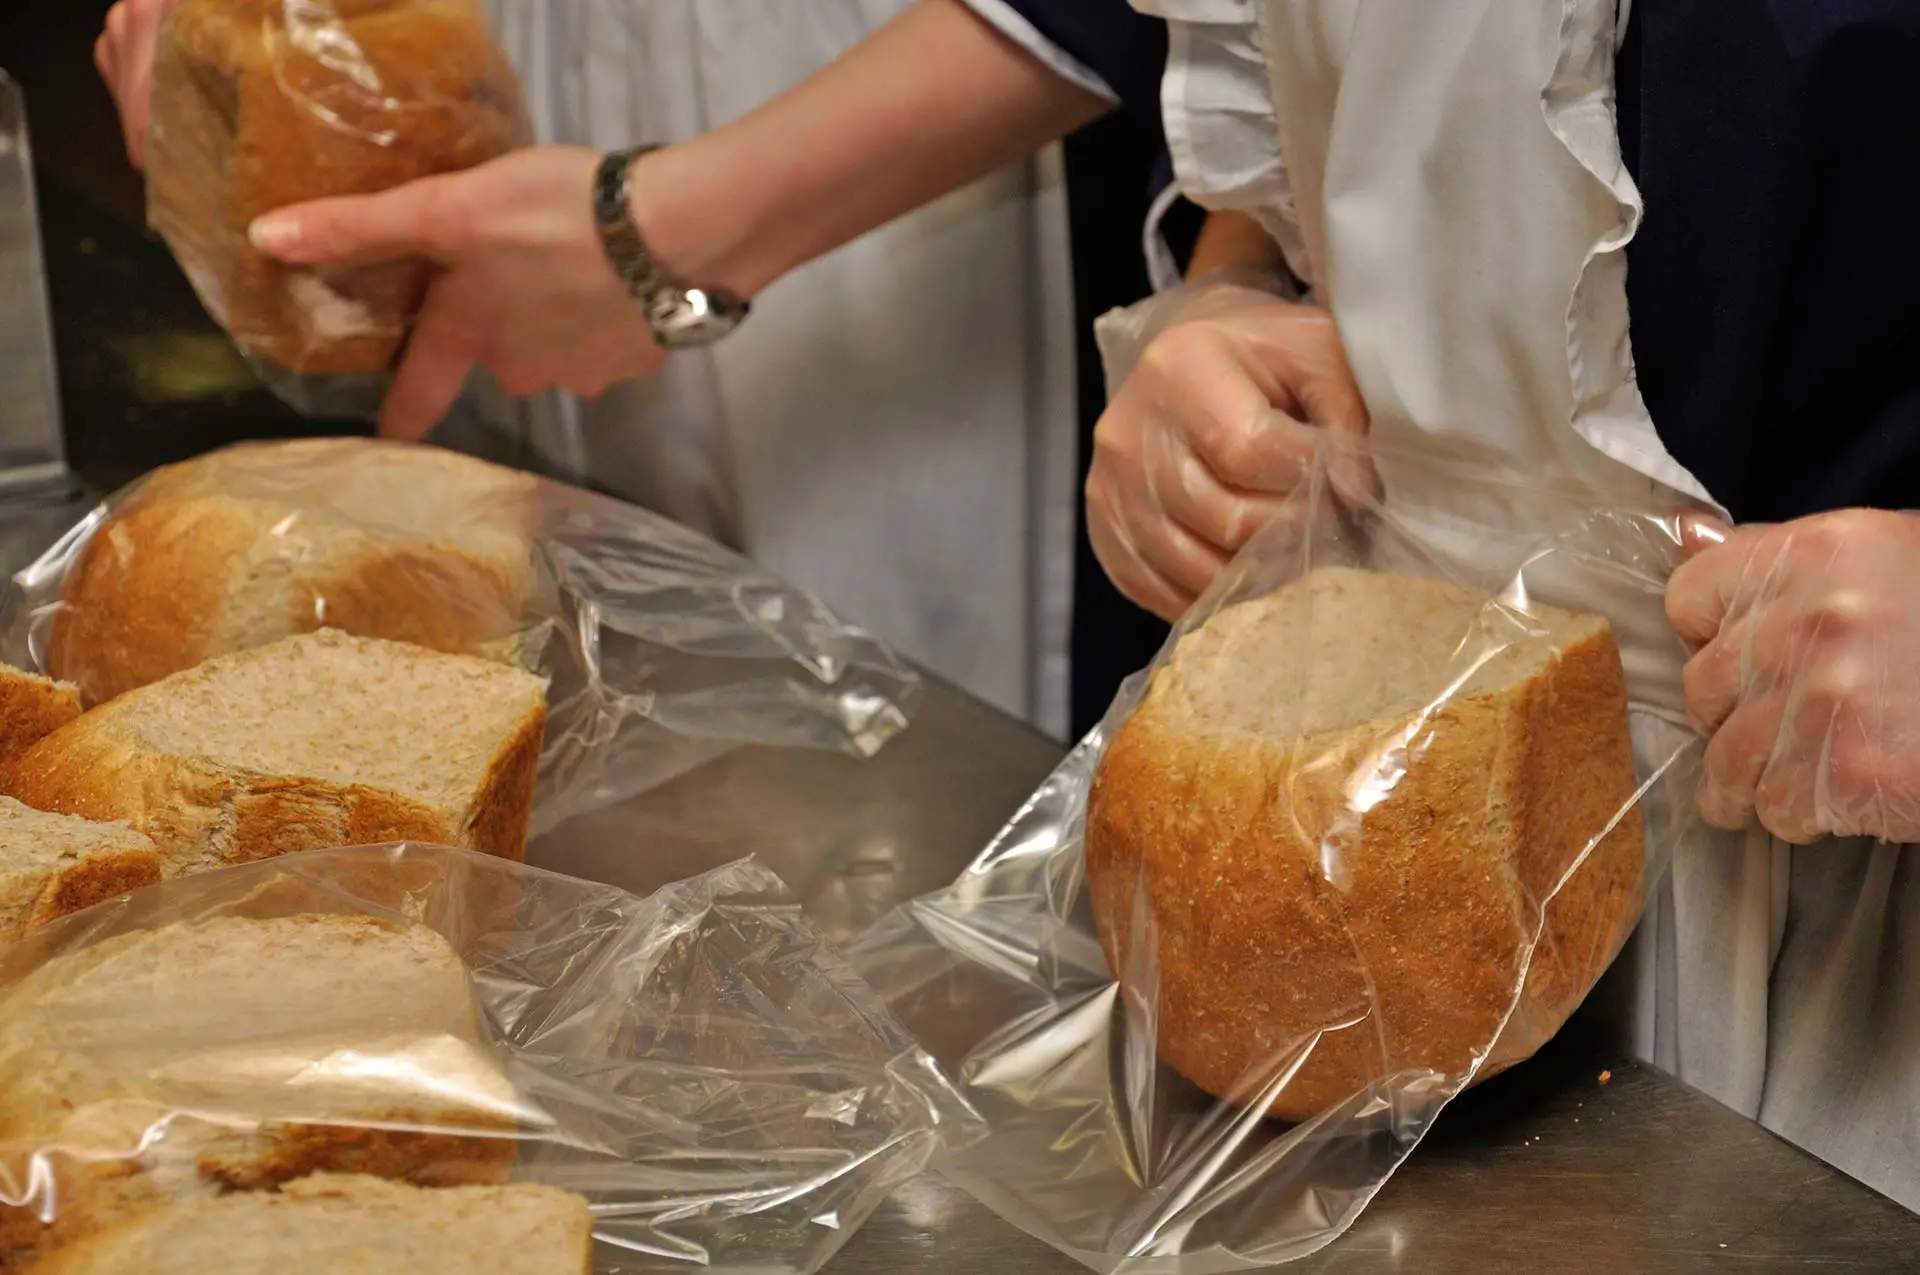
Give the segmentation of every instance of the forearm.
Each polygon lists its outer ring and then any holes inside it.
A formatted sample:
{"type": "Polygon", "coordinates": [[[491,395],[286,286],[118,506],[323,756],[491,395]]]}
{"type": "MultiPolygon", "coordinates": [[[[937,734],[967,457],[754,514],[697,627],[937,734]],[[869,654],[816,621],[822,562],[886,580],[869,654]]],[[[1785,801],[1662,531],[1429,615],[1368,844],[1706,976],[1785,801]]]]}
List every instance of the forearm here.
{"type": "Polygon", "coordinates": [[[1278,245],[1258,222],[1246,214],[1231,211],[1210,213],[1199,235],[1186,275],[1190,283],[1219,270],[1235,266],[1276,269],[1284,267],[1284,257],[1278,245]]]}
{"type": "Polygon", "coordinates": [[[1062,80],[955,0],[922,0],[820,73],[732,125],[647,157],[632,182],[634,215],[663,264],[683,278],[752,295],[783,274],[883,224],[1021,158],[1109,109],[1101,99],[1062,80]]]}

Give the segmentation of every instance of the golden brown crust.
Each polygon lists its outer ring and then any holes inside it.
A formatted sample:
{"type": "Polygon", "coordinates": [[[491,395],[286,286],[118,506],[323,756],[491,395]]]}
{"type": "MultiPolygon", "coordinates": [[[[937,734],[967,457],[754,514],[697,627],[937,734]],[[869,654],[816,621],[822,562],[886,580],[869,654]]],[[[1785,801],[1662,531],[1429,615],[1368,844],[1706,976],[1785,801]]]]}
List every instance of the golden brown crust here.
{"type": "Polygon", "coordinates": [[[28,910],[17,933],[11,937],[18,938],[38,928],[125,893],[162,881],[165,863],[157,850],[129,850],[93,854],[51,875],[28,910]]]}
{"type": "Polygon", "coordinates": [[[473,815],[456,844],[515,862],[524,862],[546,720],[546,710],[543,702],[530,713],[490,765],[473,815]]]}
{"type": "MultiPolygon", "coordinates": [[[[434,1116],[414,1110],[367,1118],[364,1126],[293,1124],[270,1127],[242,1153],[214,1150],[199,1158],[200,1175],[227,1190],[268,1190],[316,1172],[357,1173],[424,1187],[497,1185],[507,1181],[516,1158],[516,1142],[510,1137],[421,1131],[422,1127],[471,1128],[480,1123],[471,1112],[434,1116]],[[396,1125],[414,1125],[415,1129],[365,1127],[385,1120],[396,1125]]],[[[511,1133],[512,1124],[499,1120],[498,1132],[511,1133]]]]}
{"type": "Polygon", "coordinates": [[[281,444],[270,453],[218,452],[156,471],[131,491],[89,540],[62,587],[61,604],[53,616],[46,660],[53,674],[77,685],[85,704],[98,704],[213,658],[326,626],[357,636],[386,638],[449,653],[483,653],[522,626],[533,579],[530,548],[515,562],[423,538],[360,532],[335,514],[299,546],[285,544],[277,529],[306,515],[307,493],[275,490],[276,468],[282,486],[315,464],[350,485],[358,474],[418,474],[420,484],[470,484],[478,499],[499,499],[498,526],[525,526],[535,480],[437,449],[323,440],[326,450],[281,444]]]}
{"type": "Polygon", "coordinates": [[[1521,788],[1527,798],[1516,866],[1528,900],[1550,900],[1529,967],[1521,1002],[1482,1071],[1482,1079],[1531,1056],[1555,1033],[1621,949],[1636,922],[1644,892],[1645,844],[1641,812],[1632,800],[1639,782],[1626,720],[1627,686],[1618,654],[1610,638],[1567,651],[1529,697],[1528,748],[1521,788]]]}
{"type": "Polygon", "coordinates": [[[79,688],[0,665],[0,778],[4,778],[4,771],[31,746],[77,717],[81,709],[79,688]]]}
{"type": "MultiPolygon", "coordinates": [[[[1631,802],[1635,787],[1623,681],[1611,636],[1603,634],[1566,651],[1545,673],[1513,693],[1475,695],[1448,703],[1429,720],[1390,794],[1359,816],[1345,785],[1389,730],[1294,748],[1276,741],[1206,735],[1161,721],[1154,687],[1104,755],[1090,797],[1085,840],[1089,890],[1111,969],[1154,989],[1161,1057],[1205,1091],[1245,1103],[1305,1052],[1305,1062],[1268,1109],[1279,1118],[1306,1119],[1389,1075],[1427,1068],[1459,1076],[1496,1036],[1520,975],[1536,917],[1522,902],[1548,892],[1581,847],[1631,802]],[[1513,818],[1510,834],[1488,812],[1503,809],[1513,818]]],[[[1494,1051],[1495,1068],[1527,1056],[1558,1028],[1617,950],[1636,914],[1642,847],[1638,816],[1630,814],[1548,907],[1541,950],[1567,959],[1543,958],[1527,979],[1523,1013],[1494,1051]]]]}
{"type": "Polygon", "coordinates": [[[0,1275],[37,1269],[36,1262],[47,1254],[87,1238],[115,1218],[134,1215],[167,1203],[150,1179],[129,1161],[83,1163],[65,1155],[43,1155],[38,1147],[0,1148],[0,1164],[19,1182],[30,1169],[42,1176],[37,1184],[43,1192],[50,1186],[55,1206],[51,1221],[42,1222],[40,1211],[46,1201],[36,1197],[26,1208],[0,1204],[0,1275]]]}
{"type": "Polygon", "coordinates": [[[422,802],[383,789],[302,778],[255,774],[194,759],[137,753],[112,740],[95,715],[113,711],[109,704],[30,748],[12,775],[14,797],[38,809],[103,821],[124,820],[153,840],[162,859],[176,871],[243,863],[311,849],[410,841],[460,846],[518,861],[524,857],[544,722],[544,705],[538,705],[494,755],[466,825],[422,802]]]}
{"type": "Polygon", "coordinates": [[[462,0],[392,0],[334,5],[339,38],[328,43],[330,59],[353,47],[380,87],[371,92],[291,36],[282,4],[257,0],[187,0],[170,19],[154,71],[154,138],[149,167],[152,217],[241,346],[298,374],[367,374],[386,370],[421,299],[431,267],[415,260],[321,271],[283,266],[256,253],[245,233],[254,216],[314,198],[377,192],[420,177],[469,168],[526,141],[523,113],[514,77],[477,7],[462,0]],[[333,319],[326,318],[304,292],[320,283],[335,296],[333,319]],[[363,308],[343,322],[342,306],[363,308]]]}
{"type": "MultiPolygon", "coordinates": [[[[201,1155],[196,1188],[208,1191],[270,1190],[315,1173],[357,1173],[428,1188],[503,1185],[510,1179],[518,1147],[513,1137],[441,1133],[345,1126],[286,1125],[272,1127],[201,1155]]],[[[169,1198],[135,1160],[92,1161],[24,1146],[12,1154],[0,1152],[0,1163],[18,1176],[31,1166],[51,1177],[55,1207],[51,1223],[40,1220],[41,1200],[25,1208],[0,1204],[0,1273],[32,1270],[45,1256],[81,1241],[113,1223],[171,1202],[169,1198]]],[[[430,1125],[435,1118],[410,1111],[391,1115],[395,1124],[430,1125]]],[[[446,1117],[447,1126],[474,1127],[478,1122],[471,1114],[446,1117]]],[[[510,1136],[511,1125],[502,1120],[499,1133],[510,1136]]]]}
{"type": "Polygon", "coordinates": [[[52,621],[47,662],[54,675],[78,685],[86,702],[94,705],[220,654],[219,628],[231,589],[231,564],[241,559],[260,532],[257,522],[236,502],[205,500],[174,503],[166,500],[164,483],[152,490],[142,487],[91,538],[64,584],[61,604],[52,621]]]}

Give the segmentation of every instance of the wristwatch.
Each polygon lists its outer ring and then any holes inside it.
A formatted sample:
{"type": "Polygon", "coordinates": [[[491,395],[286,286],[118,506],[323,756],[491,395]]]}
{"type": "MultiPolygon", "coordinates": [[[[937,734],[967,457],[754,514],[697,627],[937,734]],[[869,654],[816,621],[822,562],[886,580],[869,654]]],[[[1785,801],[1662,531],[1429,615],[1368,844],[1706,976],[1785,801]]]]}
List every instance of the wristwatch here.
{"type": "Polygon", "coordinates": [[[695,286],[676,280],[662,269],[643,239],[630,211],[628,182],[636,161],[658,146],[644,146],[605,154],[596,173],[593,196],[595,222],[610,262],[646,316],[658,342],[667,349],[699,348],[714,343],[738,327],[750,311],[750,304],[725,289],[695,286]]]}

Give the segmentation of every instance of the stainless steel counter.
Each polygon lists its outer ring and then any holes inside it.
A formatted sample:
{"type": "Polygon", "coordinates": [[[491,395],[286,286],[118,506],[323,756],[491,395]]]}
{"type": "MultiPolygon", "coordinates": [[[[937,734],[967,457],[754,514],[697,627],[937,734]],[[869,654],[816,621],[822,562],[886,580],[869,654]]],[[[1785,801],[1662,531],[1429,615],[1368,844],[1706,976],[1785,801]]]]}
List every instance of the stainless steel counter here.
{"type": "MultiPolygon", "coordinates": [[[[1575,1024],[1531,1063],[1460,1099],[1347,1238],[1290,1269],[1300,1275],[1403,1271],[1428,1275],[1569,1272],[1771,1272],[1803,1265],[1833,1272],[1920,1271],[1920,1219],[1679,1083],[1632,1061],[1592,1025],[1575,1024]]],[[[935,685],[910,729],[871,762],[808,754],[744,751],[627,805],[554,831],[533,847],[534,863],[642,891],[750,852],[759,855],[787,880],[813,915],[838,937],[861,930],[895,903],[950,882],[1052,766],[1061,750],[993,710],[935,685]]],[[[1016,1230],[937,1177],[927,1176],[899,1191],[830,1264],[827,1275],[893,1275],[922,1268],[971,1275],[1063,1275],[1083,1268],[1016,1230]]]]}
{"type": "MultiPolygon", "coordinates": [[[[1564,1272],[1769,1272],[1802,1266],[1838,1273],[1920,1271],[1920,1220],[1684,1086],[1629,1060],[1589,1025],[1575,1025],[1534,1061],[1459,1100],[1347,1238],[1290,1269],[1301,1275],[1404,1271],[1429,1275],[1564,1272]]],[[[1054,763],[1060,750],[1006,717],[943,686],[933,684],[910,729],[871,763],[812,753],[745,750],[618,808],[566,825],[536,842],[529,856],[535,864],[644,891],[752,852],[778,871],[832,936],[860,931],[897,902],[950,882],[1054,763]]],[[[972,1275],[1064,1275],[1082,1268],[1010,1226],[937,1177],[927,1175],[902,1188],[842,1250],[828,1275],[894,1275],[923,1268],[972,1275]]],[[[71,506],[0,516],[0,566],[11,573],[84,510],[71,506]]]]}

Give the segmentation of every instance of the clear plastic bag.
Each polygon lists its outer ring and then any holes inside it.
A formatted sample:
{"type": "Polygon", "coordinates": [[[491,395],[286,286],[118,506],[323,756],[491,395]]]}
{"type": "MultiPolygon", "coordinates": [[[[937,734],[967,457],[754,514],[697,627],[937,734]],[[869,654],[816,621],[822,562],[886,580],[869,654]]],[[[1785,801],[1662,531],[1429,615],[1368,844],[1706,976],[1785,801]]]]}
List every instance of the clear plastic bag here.
{"type": "Polygon", "coordinates": [[[807,1273],[823,1263],[893,1188],[918,1172],[940,1145],[978,1133],[978,1120],[891,1016],[820,939],[772,873],[748,859],[640,899],[617,890],[446,847],[400,845],[310,852],[149,887],[57,923],[0,954],[0,1270],[121,1223],[153,1206],[275,1188],[315,1173],[361,1174],[427,1188],[534,1182],[582,1195],[592,1204],[601,1272],[647,1272],[693,1266],[807,1273]]]}
{"type": "Polygon", "coordinates": [[[1303,431],[1301,480],[1285,508],[1184,619],[1161,654],[953,887],[902,907],[847,947],[849,959],[945,1066],[993,1131],[944,1166],[954,1179],[1009,1220],[1096,1270],[1198,1275],[1291,1261],[1319,1249],[1346,1229],[1457,1092],[1530,1055],[1558,1029],[1620,950],[1690,815],[1699,751],[1677,700],[1684,651],[1662,616],[1662,585],[1678,557],[1679,507],[1635,507],[1446,456],[1380,452],[1336,434],[1303,431]],[[1386,495],[1352,477],[1370,466],[1386,495]]]}
{"type": "Polygon", "coordinates": [[[271,389],[302,412],[364,417],[377,407],[389,368],[424,295],[431,265],[422,260],[323,268],[283,266],[254,251],[246,233],[254,218],[280,207],[321,197],[373,193],[428,175],[473,167],[529,140],[530,129],[514,74],[474,0],[184,0],[164,20],[156,50],[147,159],[149,222],[167,241],[211,315],[227,329],[271,389]]]}
{"type": "Polygon", "coordinates": [[[536,834],[587,810],[619,802],[744,744],[809,747],[870,756],[903,728],[921,685],[917,674],[882,644],[734,553],[638,507],[437,448],[350,438],[242,444],[156,471],[109,498],[12,582],[0,650],[11,664],[77,684],[89,705],[220,655],[323,627],[512,661],[548,677],[548,725],[533,816],[536,834]]]}

